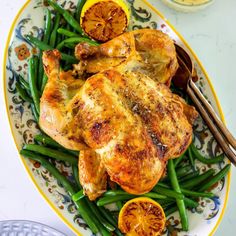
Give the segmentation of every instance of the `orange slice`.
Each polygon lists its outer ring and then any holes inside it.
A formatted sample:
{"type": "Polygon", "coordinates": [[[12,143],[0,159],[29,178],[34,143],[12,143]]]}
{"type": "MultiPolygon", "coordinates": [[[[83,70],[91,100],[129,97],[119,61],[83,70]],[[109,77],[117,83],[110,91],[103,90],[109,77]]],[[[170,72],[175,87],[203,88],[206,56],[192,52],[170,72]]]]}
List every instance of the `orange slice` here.
{"type": "Polygon", "coordinates": [[[164,212],[162,208],[158,203],[151,199],[146,197],[140,197],[132,199],[125,204],[122,208],[119,214],[118,225],[119,229],[124,233],[129,236],[139,236],[143,235],[148,236],[157,236],[161,234],[165,226],[165,221],[166,221],[164,212]]]}
{"type": "Polygon", "coordinates": [[[119,35],[123,33],[126,29],[128,25],[129,17],[129,12],[128,8],[125,3],[121,0],[101,0],[103,1],[95,0],[88,0],[85,4],[82,9],[80,22],[83,29],[86,34],[92,38],[99,41],[104,42],[114,38],[119,35]]]}

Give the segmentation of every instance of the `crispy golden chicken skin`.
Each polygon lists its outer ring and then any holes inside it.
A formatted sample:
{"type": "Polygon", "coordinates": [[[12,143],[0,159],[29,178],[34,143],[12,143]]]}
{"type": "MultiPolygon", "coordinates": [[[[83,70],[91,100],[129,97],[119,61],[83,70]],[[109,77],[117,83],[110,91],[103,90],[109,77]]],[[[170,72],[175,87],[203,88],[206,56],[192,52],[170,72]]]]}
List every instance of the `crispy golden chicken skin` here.
{"type": "MultiPolygon", "coordinates": [[[[65,147],[80,150],[92,149],[98,155],[92,155],[93,161],[85,168],[88,160],[81,160],[85,164],[80,165],[81,177],[83,184],[88,185],[90,178],[92,185],[98,177],[91,175],[92,163],[97,167],[104,166],[106,171],[112,180],[117,183],[126,191],[133,194],[142,194],[151,190],[160,178],[165,168],[165,164],[168,159],[178,156],[185,151],[191,141],[192,133],[192,127],[191,123],[195,118],[197,113],[193,107],[189,106],[180,98],[172,93],[166,85],[159,83],[140,72],[129,71],[108,70],[98,73],[86,80],[83,86],[69,76],[67,81],[65,73],[59,71],[59,63],[60,55],[58,50],[43,52],[43,62],[48,78],[48,82],[41,99],[40,108],[40,127],[48,134],[65,147]]],[[[99,190],[85,191],[93,199],[98,196],[105,183],[101,180],[102,184],[98,186],[94,185],[99,190]]]]}
{"type": "Polygon", "coordinates": [[[79,65],[75,66],[75,68],[80,75],[87,74],[94,74],[109,69],[114,68],[119,71],[138,71],[148,76],[158,82],[164,83],[169,86],[171,79],[174,75],[178,67],[174,43],[170,37],[160,31],[151,29],[141,29],[125,33],[99,46],[92,46],[87,43],[83,43],[76,45],[75,54],[80,61],[79,65]]]}
{"type": "Polygon", "coordinates": [[[105,167],[102,162],[100,155],[95,152],[94,150],[90,149],[88,150],[81,150],[80,153],[78,165],[79,171],[79,177],[81,185],[83,186],[84,192],[89,198],[91,201],[94,200],[105,192],[106,192],[107,184],[107,173],[105,167]]]}

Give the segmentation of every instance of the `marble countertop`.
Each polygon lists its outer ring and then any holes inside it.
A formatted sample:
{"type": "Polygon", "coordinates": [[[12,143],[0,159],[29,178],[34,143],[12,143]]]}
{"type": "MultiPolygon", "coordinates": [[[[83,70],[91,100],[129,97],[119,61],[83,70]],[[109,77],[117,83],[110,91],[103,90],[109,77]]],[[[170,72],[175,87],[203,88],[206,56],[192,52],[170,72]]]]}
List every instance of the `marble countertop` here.
{"type": "MultiPolygon", "coordinates": [[[[160,0],[150,0],[150,2],[162,12],[165,16],[184,37],[196,53],[209,74],[221,104],[225,117],[227,126],[236,137],[236,108],[235,104],[236,84],[236,80],[234,70],[236,67],[236,32],[234,29],[234,25],[236,13],[236,0],[221,1],[217,1],[211,6],[199,12],[188,14],[174,11],[162,4],[160,0]]],[[[0,154],[1,163],[0,166],[0,220],[23,219],[37,221],[46,224],[59,230],[68,235],[73,235],[69,228],[64,224],[50,208],[37,191],[24,169],[20,161],[12,139],[5,110],[2,86],[2,81],[0,84],[0,132],[0,145],[1,143],[0,154]]],[[[8,32],[12,22],[19,9],[26,0],[1,0],[0,17],[1,45],[0,43],[0,63],[2,66],[3,52],[8,32]]],[[[225,235],[235,235],[234,224],[236,217],[235,211],[236,207],[236,188],[232,188],[236,183],[236,173],[235,168],[232,168],[232,176],[231,189],[227,208],[223,219],[215,235],[218,236],[225,235]]]]}

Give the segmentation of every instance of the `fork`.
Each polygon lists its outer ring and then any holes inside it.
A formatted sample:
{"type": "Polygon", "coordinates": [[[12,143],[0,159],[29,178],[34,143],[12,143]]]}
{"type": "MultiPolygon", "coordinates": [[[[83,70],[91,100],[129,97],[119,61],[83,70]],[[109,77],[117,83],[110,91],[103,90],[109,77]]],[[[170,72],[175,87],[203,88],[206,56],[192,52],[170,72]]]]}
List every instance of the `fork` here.
{"type": "Polygon", "coordinates": [[[176,86],[186,90],[187,93],[192,100],[199,112],[205,122],[223,151],[231,162],[236,166],[236,140],[220,119],[212,107],[209,103],[205,98],[194,82],[196,82],[198,78],[192,61],[190,57],[186,51],[181,47],[175,44],[179,66],[179,68],[175,76],[172,81],[176,86]]]}

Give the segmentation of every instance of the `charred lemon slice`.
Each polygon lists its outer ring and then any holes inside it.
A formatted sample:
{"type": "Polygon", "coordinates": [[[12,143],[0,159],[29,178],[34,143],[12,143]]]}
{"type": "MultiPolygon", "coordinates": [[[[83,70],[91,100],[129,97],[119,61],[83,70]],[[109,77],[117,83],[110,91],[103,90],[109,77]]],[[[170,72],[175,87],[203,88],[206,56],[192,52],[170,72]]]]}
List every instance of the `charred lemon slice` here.
{"type": "Polygon", "coordinates": [[[129,17],[129,12],[128,8],[125,3],[121,0],[88,0],[84,5],[81,12],[81,16],[80,23],[85,33],[92,38],[99,41],[104,42],[114,38],[119,35],[123,33],[126,29],[128,25],[129,17]]]}
{"type": "Polygon", "coordinates": [[[136,198],[129,201],[123,206],[119,214],[118,226],[120,230],[124,233],[129,236],[138,236],[142,235],[149,236],[157,236],[161,234],[165,226],[165,216],[164,212],[162,208],[158,203],[151,199],[146,197],[139,197],[141,198],[136,198]]]}

